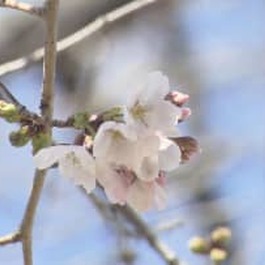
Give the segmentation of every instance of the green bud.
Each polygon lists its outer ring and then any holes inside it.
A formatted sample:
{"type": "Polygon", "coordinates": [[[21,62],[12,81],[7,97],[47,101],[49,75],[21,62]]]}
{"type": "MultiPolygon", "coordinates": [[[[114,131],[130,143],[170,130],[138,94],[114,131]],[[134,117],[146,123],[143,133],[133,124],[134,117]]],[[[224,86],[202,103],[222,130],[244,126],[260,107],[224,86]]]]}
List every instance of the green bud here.
{"type": "Polygon", "coordinates": [[[5,101],[0,100],[0,117],[2,117],[7,121],[11,123],[14,122],[18,122],[20,119],[20,114],[18,110],[14,104],[5,102],[5,101]]]}
{"type": "Polygon", "coordinates": [[[205,254],[209,253],[210,246],[208,241],[205,239],[201,237],[193,237],[188,243],[189,248],[192,252],[200,254],[205,254]]]}
{"type": "Polygon", "coordinates": [[[121,107],[115,107],[111,108],[111,109],[104,112],[102,114],[103,121],[122,121],[123,114],[122,109],[121,107]]]}
{"type": "Polygon", "coordinates": [[[21,147],[25,145],[29,142],[30,139],[29,134],[29,128],[26,126],[24,126],[20,128],[20,130],[13,132],[10,133],[9,137],[10,143],[11,141],[12,146],[19,147],[21,147]]]}
{"type": "Polygon", "coordinates": [[[217,244],[221,246],[225,246],[226,245],[230,242],[232,234],[230,229],[226,227],[218,227],[218,228],[214,230],[211,234],[211,238],[213,242],[213,243],[217,244]]]}
{"type": "Polygon", "coordinates": [[[77,129],[83,129],[87,128],[88,124],[89,116],[87,113],[81,112],[83,113],[78,113],[74,115],[73,120],[74,118],[73,126],[77,129]]]}
{"type": "Polygon", "coordinates": [[[39,133],[33,136],[32,138],[33,154],[37,153],[39,150],[45,147],[49,146],[50,142],[50,135],[46,133],[40,132],[42,133],[39,133]]]}
{"type": "Polygon", "coordinates": [[[210,253],[210,257],[212,261],[218,264],[226,260],[227,258],[227,252],[225,250],[216,248],[213,248],[210,253]]]}

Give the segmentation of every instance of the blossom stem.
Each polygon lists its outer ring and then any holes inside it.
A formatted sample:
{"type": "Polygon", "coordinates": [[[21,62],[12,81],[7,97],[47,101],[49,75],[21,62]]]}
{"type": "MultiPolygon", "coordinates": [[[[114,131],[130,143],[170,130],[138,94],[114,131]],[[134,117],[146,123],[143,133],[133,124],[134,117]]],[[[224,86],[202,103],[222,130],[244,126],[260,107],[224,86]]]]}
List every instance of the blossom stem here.
{"type": "Polygon", "coordinates": [[[162,242],[150,228],[141,218],[135,211],[128,206],[114,206],[127,220],[130,223],[135,227],[137,231],[140,236],[146,239],[146,240],[149,244],[161,257],[168,265],[178,265],[180,264],[174,252],[163,242],[162,242]]]}

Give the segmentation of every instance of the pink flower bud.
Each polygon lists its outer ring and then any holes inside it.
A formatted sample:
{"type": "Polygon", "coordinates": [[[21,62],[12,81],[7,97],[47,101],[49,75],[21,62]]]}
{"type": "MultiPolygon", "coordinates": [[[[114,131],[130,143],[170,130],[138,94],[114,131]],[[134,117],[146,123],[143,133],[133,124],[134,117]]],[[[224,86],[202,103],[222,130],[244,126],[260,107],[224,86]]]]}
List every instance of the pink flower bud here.
{"type": "Polygon", "coordinates": [[[171,102],[173,104],[179,107],[182,107],[189,99],[189,95],[183,93],[175,90],[170,92],[165,96],[165,100],[167,100],[171,102]]]}
{"type": "Polygon", "coordinates": [[[179,116],[178,122],[181,122],[185,120],[191,116],[192,112],[190,108],[182,108],[181,111],[180,118],[179,116]]]}

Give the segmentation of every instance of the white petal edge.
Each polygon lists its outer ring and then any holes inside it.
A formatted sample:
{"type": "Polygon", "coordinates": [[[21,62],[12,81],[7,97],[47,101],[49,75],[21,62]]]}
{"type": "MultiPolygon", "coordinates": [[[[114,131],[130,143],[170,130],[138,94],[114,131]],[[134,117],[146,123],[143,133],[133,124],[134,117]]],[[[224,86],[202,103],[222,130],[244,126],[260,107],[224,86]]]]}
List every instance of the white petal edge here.
{"type": "Polygon", "coordinates": [[[179,165],[181,158],[181,152],[178,146],[172,141],[164,137],[160,137],[159,159],[159,166],[161,170],[167,171],[171,171],[177,168],[179,165]]]}
{"type": "Polygon", "coordinates": [[[72,146],[62,145],[56,145],[58,146],[53,146],[42,149],[34,155],[33,159],[35,164],[38,169],[44,169],[48,168],[58,161],[58,160],[66,154],[72,151],[72,146]]]}

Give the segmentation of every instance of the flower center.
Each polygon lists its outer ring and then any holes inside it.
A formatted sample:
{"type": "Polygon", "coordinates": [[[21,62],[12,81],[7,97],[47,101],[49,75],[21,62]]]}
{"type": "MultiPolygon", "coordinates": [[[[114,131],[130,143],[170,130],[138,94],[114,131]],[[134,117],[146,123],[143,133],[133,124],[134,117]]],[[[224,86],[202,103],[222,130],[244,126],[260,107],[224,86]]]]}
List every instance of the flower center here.
{"type": "Polygon", "coordinates": [[[116,166],[115,170],[125,182],[127,186],[129,186],[135,181],[136,177],[135,173],[131,170],[129,170],[126,166],[122,165],[118,166],[116,166]]]}
{"type": "Polygon", "coordinates": [[[144,123],[144,121],[147,111],[147,109],[138,102],[133,106],[132,110],[131,108],[131,113],[133,117],[135,120],[139,120],[144,123]]]}
{"type": "Polygon", "coordinates": [[[111,136],[114,141],[116,141],[124,139],[124,137],[122,133],[116,130],[111,130],[111,136]]]}
{"type": "Polygon", "coordinates": [[[71,153],[70,151],[67,155],[66,153],[66,159],[70,161],[69,162],[75,166],[80,167],[81,167],[81,165],[80,161],[73,151],[71,153]]]}

